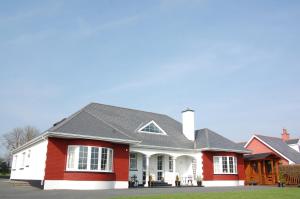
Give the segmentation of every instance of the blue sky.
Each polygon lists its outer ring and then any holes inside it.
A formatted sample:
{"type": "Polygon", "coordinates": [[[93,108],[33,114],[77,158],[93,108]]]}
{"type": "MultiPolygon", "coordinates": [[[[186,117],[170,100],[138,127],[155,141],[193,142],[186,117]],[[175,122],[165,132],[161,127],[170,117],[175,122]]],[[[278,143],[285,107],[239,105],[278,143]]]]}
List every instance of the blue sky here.
{"type": "Polygon", "coordinates": [[[203,0],[119,1],[51,1],[0,1],[0,134],[19,126],[32,125],[43,131],[62,118],[71,114],[90,102],[96,102],[167,114],[181,121],[181,111],[188,106],[196,111],[196,128],[207,127],[235,141],[243,141],[249,139],[253,132],[268,135],[279,136],[283,127],[287,128],[294,137],[300,136],[300,67],[299,63],[300,53],[300,1],[207,1],[203,0]]]}

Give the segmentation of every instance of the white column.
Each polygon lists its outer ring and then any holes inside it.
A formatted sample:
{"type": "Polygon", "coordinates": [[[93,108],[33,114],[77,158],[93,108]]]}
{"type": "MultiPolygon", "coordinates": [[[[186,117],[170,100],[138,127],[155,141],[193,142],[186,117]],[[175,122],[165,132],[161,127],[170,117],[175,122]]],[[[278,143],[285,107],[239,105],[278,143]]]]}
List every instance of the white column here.
{"type": "Polygon", "coordinates": [[[145,187],[148,187],[148,184],[150,172],[149,166],[150,156],[148,155],[146,155],[146,182],[145,187]]]}
{"type": "Polygon", "coordinates": [[[173,180],[172,185],[175,186],[176,174],[177,176],[176,167],[176,157],[173,156],[173,180]]]}

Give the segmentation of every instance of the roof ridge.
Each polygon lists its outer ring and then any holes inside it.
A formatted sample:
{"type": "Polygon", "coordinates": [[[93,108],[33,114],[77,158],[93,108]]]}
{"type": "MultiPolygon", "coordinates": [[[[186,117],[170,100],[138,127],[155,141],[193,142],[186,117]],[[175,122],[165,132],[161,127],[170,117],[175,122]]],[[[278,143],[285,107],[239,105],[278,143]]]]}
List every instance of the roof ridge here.
{"type": "Polygon", "coordinates": [[[112,107],[115,108],[124,109],[132,111],[137,111],[141,112],[154,114],[159,115],[168,116],[169,118],[169,116],[165,114],[152,112],[148,111],[141,110],[132,108],[123,107],[111,105],[103,104],[95,102],[92,102],[88,105],[96,104],[94,105],[99,105],[112,107]]]}
{"type": "Polygon", "coordinates": [[[280,137],[271,136],[258,134],[255,134],[253,135],[266,137],[273,138],[274,138],[282,140],[280,137]]]}
{"type": "Polygon", "coordinates": [[[82,110],[84,111],[92,116],[98,120],[99,120],[106,124],[121,134],[122,134],[132,139],[136,140],[138,139],[136,139],[120,130],[120,129],[117,128],[113,125],[112,125],[109,123],[98,117],[89,111],[85,109],[86,110],[82,110]]]}

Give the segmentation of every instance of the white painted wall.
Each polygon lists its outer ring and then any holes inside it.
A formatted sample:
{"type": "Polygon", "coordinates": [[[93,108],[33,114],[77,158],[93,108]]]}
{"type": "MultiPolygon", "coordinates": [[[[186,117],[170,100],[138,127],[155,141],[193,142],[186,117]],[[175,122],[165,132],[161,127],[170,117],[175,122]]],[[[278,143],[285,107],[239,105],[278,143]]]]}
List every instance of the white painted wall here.
{"type": "Polygon", "coordinates": [[[10,178],[12,179],[27,180],[44,180],[45,171],[46,159],[47,148],[48,140],[43,140],[13,155],[13,158],[11,174],[10,178]],[[23,153],[25,153],[25,159],[24,166],[22,165],[23,160],[22,155],[23,157],[23,153]],[[30,150],[30,158],[27,157],[29,152],[30,150]],[[15,169],[13,166],[16,164],[15,169]],[[15,158],[17,155],[17,159],[15,158]]]}
{"type": "Polygon", "coordinates": [[[216,180],[212,181],[203,181],[202,184],[203,186],[208,187],[218,187],[235,186],[244,186],[244,180],[222,180],[224,181],[220,180],[216,180]]]}
{"type": "Polygon", "coordinates": [[[91,190],[110,189],[127,189],[128,187],[128,182],[126,181],[81,181],[61,180],[45,180],[44,185],[44,189],[47,190],[61,189],[78,190],[91,190]]]}
{"type": "Polygon", "coordinates": [[[195,122],[194,111],[192,110],[187,110],[182,112],[182,127],[183,133],[188,140],[194,141],[195,139],[195,122]]]}

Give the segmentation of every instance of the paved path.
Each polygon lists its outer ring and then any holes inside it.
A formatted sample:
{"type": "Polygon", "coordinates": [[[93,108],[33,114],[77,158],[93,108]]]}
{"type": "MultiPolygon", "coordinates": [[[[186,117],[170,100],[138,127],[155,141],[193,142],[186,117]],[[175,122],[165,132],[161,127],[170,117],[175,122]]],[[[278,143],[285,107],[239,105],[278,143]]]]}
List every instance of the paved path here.
{"type": "Polygon", "coordinates": [[[187,193],[196,192],[216,192],[239,191],[245,191],[261,189],[271,189],[275,187],[259,186],[233,187],[195,187],[173,188],[143,188],[120,190],[91,190],[87,191],[71,190],[42,190],[37,188],[31,187],[16,187],[11,184],[6,180],[0,179],[0,199],[55,199],[108,199],[113,197],[124,196],[144,195],[165,194],[180,193],[189,192],[187,193]]]}

